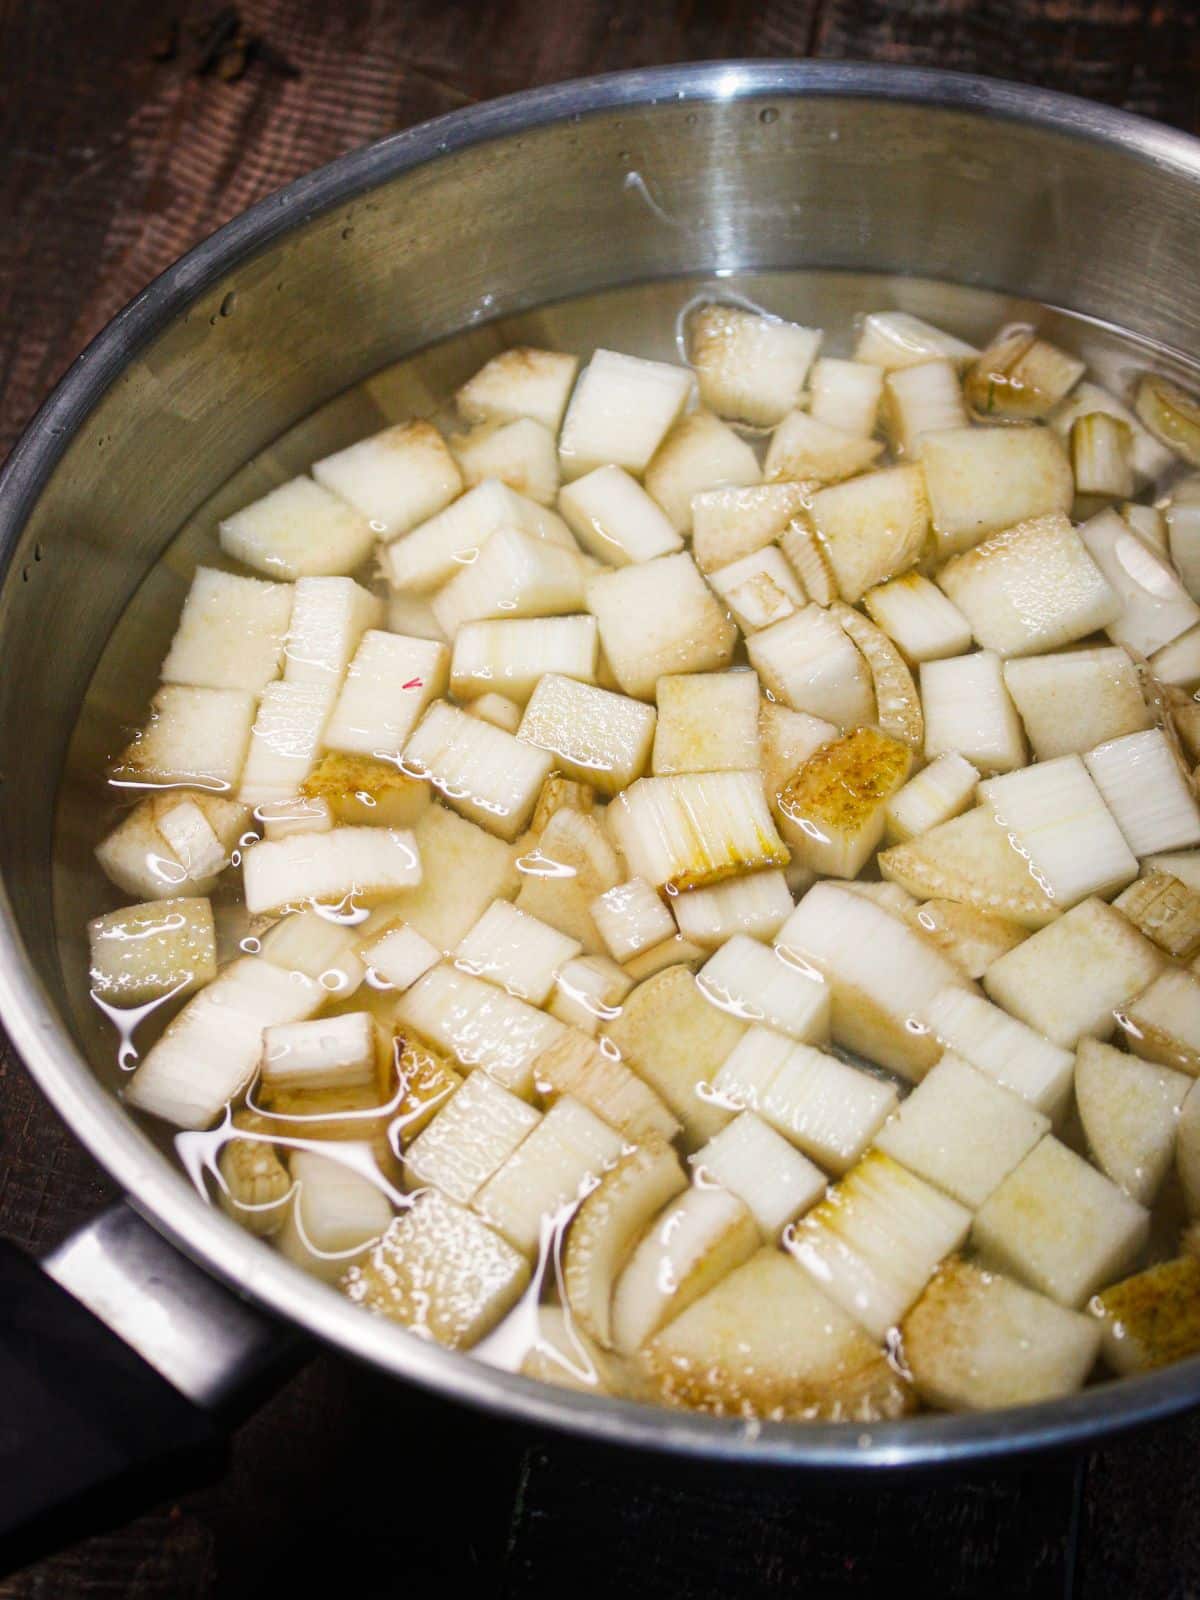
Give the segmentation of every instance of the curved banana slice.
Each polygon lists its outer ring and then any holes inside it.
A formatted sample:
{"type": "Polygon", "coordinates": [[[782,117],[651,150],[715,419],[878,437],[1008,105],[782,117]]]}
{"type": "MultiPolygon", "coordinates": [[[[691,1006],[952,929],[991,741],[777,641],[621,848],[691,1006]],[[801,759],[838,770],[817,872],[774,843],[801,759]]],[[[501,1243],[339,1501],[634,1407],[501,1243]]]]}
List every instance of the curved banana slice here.
{"type": "Polygon", "coordinates": [[[651,1137],[623,1158],[583,1201],[567,1233],[563,1262],[564,1290],[569,1308],[581,1332],[605,1348],[613,1348],[611,1308],[614,1282],[642,1234],[660,1211],[688,1185],[676,1153],[663,1141],[651,1137]]]}
{"type": "Polygon", "coordinates": [[[839,600],[829,607],[830,615],[838,622],[866,660],[874,682],[879,728],[919,752],[924,748],[924,720],[919,696],[912,674],[895,645],[877,624],[839,600]]]}

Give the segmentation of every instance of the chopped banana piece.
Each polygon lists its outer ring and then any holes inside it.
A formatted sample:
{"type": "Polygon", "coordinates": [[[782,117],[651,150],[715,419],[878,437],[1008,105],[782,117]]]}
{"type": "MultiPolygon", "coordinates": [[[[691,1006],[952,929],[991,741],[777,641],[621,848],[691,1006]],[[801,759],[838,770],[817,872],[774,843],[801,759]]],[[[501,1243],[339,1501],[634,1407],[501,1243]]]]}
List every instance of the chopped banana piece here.
{"type": "Polygon", "coordinates": [[[776,938],[776,946],[800,967],[806,962],[824,976],[832,992],[832,1038],[838,1044],[916,1081],[935,1063],[941,1050],[930,1036],[910,1025],[928,1001],[945,986],[963,982],[955,968],[915,930],[870,900],[831,883],[818,883],[805,895],[776,938]]]}
{"type": "Polygon", "coordinates": [[[610,566],[618,567],[670,554],[683,549],[683,538],[662,508],[642,486],[621,467],[609,463],[564,486],[559,495],[559,509],[585,551],[610,566]]]}
{"type": "Polygon", "coordinates": [[[327,997],[347,998],[358,990],[366,973],[356,951],[356,931],[351,925],[327,918],[313,908],[281,918],[261,937],[256,950],[262,959],[281,969],[300,973],[320,984],[327,997]]]}
{"type": "Polygon", "coordinates": [[[925,755],[929,762],[946,753],[958,754],[984,773],[1009,772],[1024,765],[1027,752],[1021,723],[1005,684],[1001,657],[991,650],[980,650],[968,655],[926,662],[920,666],[920,696],[924,711],[925,755]]]}
{"type": "Polygon", "coordinates": [[[368,923],[363,931],[371,931],[400,917],[443,953],[451,952],[493,899],[514,897],[520,882],[509,845],[439,804],[432,804],[414,825],[413,836],[424,872],[420,884],[390,897],[377,914],[378,921],[368,923]]]}
{"type": "Polygon", "coordinates": [[[162,683],[218,690],[260,691],[278,676],[292,608],[293,591],[290,585],[243,577],[201,566],[197,568],[170,648],[161,668],[162,683]]]}
{"type": "Polygon", "coordinates": [[[856,1319],[872,1337],[882,1342],[918,1298],[940,1261],[961,1246],[971,1226],[971,1213],[879,1151],[872,1151],[832,1189],[826,1199],[800,1221],[786,1247],[829,1297],[856,1319]]]}
{"type": "Polygon", "coordinates": [[[590,578],[586,587],[586,607],[598,619],[603,650],[623,691],[639,699],[652,699],[659,678],[672,673],[714,671],[729,666],[738,634],[705,584],[689,553],[678,553],[590,578]]]}
{"type": "Polygon", "coordinates": [[[979,790],[982,801],[993,808],[999,826],[1006,829],[1055,904],[1064,911],[1090,895],[1109,895],[1131,881],[1137,874],[1137,863],[1109,806],[1114,785],[1104,794],[1093,780],[1096,775],[1079,757],[1070,754],[983,782],[979,790]]]}
{"type": "Polygon", "coordinates": [[[1083,379],[1053,410],[1047,419],[1051,427],[1066,441],[1076,420],[1080,417],[1101,412],[1124,422],[1131,429],[1134,466],[1139,477],[1152,482],[1158,480],[1173,464],[1172,453],[1147,430],[1132,411],[1113,395],[1095,383],[1083,379]]]}
{"type": "Polygon", "coordinates": [[[561,1095],[568,1095],[589,1108],[632,1141],[652,1137],[671,1140],[679,1133],[679,1123],[653,1089],[625,1065],[607,1040],[598,1042],[576,1028],[568,1028],[535,1059],[533,1066],[533,1085],[543,1104],[553,1105],[561,1095]]]}
{"type": "Polygon", "coordinates": [[[687,321],[689,357],[698,379],[702,402],[723,416],[756,426],[774,426],[798,401],[823,335],[820,331],[727,304],[713,303],[700,308],[687,321]]]}
{"type": "Polygon", "coordinates": [[[262,1032],[261,1082],[269,1096],[278,1090],[313,1091],[356,1088],[374,1084],[377,1074],[378,1041],[374,1019],[365,1011],[329,1017],[271,1025],[262,1032]]]}
{"type": "Polygon", "coordinates": [[[1168,954],[1180,960],[1189,960],[1200,951],[1200,894],[1166,872],[1152,870],[1129,886],[1113,903],[1137,928],[1168,954]]]}
{"type": "Polygon", "coordinates": [[[247,850],[243,865],[245,902],[252,915],[318,902],[335,904],[376,901],[421,881],[422,869],[413,833],[401,829],[338,827],[326,833],[294,835],[275,842],[261,842],[247,850]]]}
{"type": "Polygon", "coordinates": [[[224,553],[270,578],[289,580],[310,576],[348,574],[358,569],[371,553],[376,536],[367,517],[303,474],[283,484],[219,523],[217,532],[224,553]]]}
{"type": "Polygon", "coordinates": [[[829,607],[829,613],[859,648],[871,672],[877,707],[879,728],[886,734],[900,740],[916,752],[923,748],[924,723],[920,700],[910,671],[899,652],[881,629],[857,611],[837,601],[829,607]]]}
{"type": "Polygon", "coordinates": [[[906,659],[915,664],[963,654],[971,647],[971,630],[961,611],[926,577],[914,571],[869,590],[863,597],[864,607],[877,624],[894,642],[906,659]]]}
{"type": "Polygon", "coordinates": [[[810,509],[812,524],[833,571],[843,601],[856,602],[871,588],[905,571],[919,559],[929,528],[929,508],[920,466],[903,465],[883,469],[815,493],[810,509]]]}
{"type": "Polygon", "coordinates": [[[612,958],[621,962],[672,937],[675,931],[674,920],[654,889],[643,879],[635,877],[599,896],[591,903],[590,910],[612,958]]]}
{"type": "Polygon", "coordinates": [[[436,619],[446,637],[454,637],[464,624],[479,620],[575,614],[583,609],[586,569],[578,553],[536,535],[505,526],[491,534],[473,562],[460,566],[456,574],[430,601],[436,619]]]}
{"type": "Polygon", "coordinates": [[[1017,708],[1038,761],[1046,761],[1065,754],[1082,754],[1107,741],[1149,728],[1153,722],[1139,685],[1136,668],[1126,651],[1117,647],[1095,647],[1004,662],[1004,683],[1017,708]]]}
{"type": "Polygon", "coordinates": [[[943,898],[956,900],[990,914],[1006,917],[1032,929],[1044,926],[1058,914],[1055,903],[1031,873],[1029,861],[1013,846],[1008,831],[998,825],[991,806],[978,806],[963,815],[880,853],[877,861],[883,877],[904,887],[917,898],[943,898]]]}
{"type": "Polygon", "coordinates": [[[542,1120],[538,1112],[511,1093],[485,1071],[472,1072],[461,1087],[405,1150],[404,1161],[410,1188],[431,1184],[461,1204],[467,1204],[542,1120]]]}
{"type": "Polygon", "coordinates": [[[779,540],[793,519],[803,511],[813,485],[786,482],[752,487],[714,489],[695,496],[692,505],[693,528],[692,553],[701,571],[707,574],[729,566],[779,540]]]}
{"type": "Polygon", "coordinates": [[[966,427],[924,436],[920,456],[940,558],[969,550],[989,536],[1050,513],[1068,513],[1073,501],[1074,481],[1066,451],[1055,433],[1048,428],[966,427]]]}
{"type": "Polygon", "coordinates": [[[89,977],[92,994],[107,1004],[122,1007],[138,1007],[166,997],[182,997],[211,982],[217,975],[216,940],[211,904],[205,898],[171,898],[125,907],[90,920],[87,927],[90,954],[89,977]]]}
{"type": "Polygon", "coordinates": [[[692,528],[692,496],[721,486],[750,487],[759,484],[763,475],[752,447],[722,421],[708,412],[700,410],[686,414],[674,425],[645,468],[644,487],[665,513],[674,528],[686,535],[692,528]]]}
{"type": "Polygon", "coordinates": [[[1077,493],[1081,496],[1096,496],[1106,499],[1122,499],[1131,495],[1135,488],[1132,431],[1126,423],[1105,413],[1089,413],[1077,418],[1070,429],[1070,448],[1077,493]]]}
{"type": "Polygon", "coordinates": [[[753,770],[682,774],[641,779],[614,799],[606,817],[613,836],[635,873],[669,894],[710,885],[740,873],[786,864],[788,851],[777,833],[765,801],[760,773],[753,770]]]}
{"type": "Polygon", "coordinates": [[[633,980],[615,963],[606,957],[590,955],[580,957],[565,964],[556,977],[554,990],[548,1006],[550,1014],[572,1027],[593,1036],[619,1013],[621,1004],[633,986],[633,980]]]}
{"type": "Polygon", "coordinates": [[[474,563],[491,537],[500,530],[517,531],[573,552],[577,549],[568,526],[558,515],[503,484],[493,480],[479,484],[405,537],[390,544],[382,555],[383,567],[394,588],[420,597],[447,584],[468,565],[474,563]]]}
{"type": "Polygon", "coordinates": [[[956,366],[946,358],[896,369],[888,374],[884,387],[884,419],[886,431],[897,455],[913,457],[919,454],[920,440],[924,434],[967,425],[968,419],[956,366]]]}
{"type": "Polygon", "coordinates": [[[416,1196],[410,1207],[399,1215],[362,1262],[347,1271],[340,1286],[353,1303],[403,1324],[412,1331],[454,1349],[468,1349],[494,1327],[522,1295],[530,1277],[527,1259],[470,1212],[432,1189],[416,1196]]]}
{"type": "Polygon", "coordinates": [[[897,1091],[891,1083],[850,1066],[823,1051],[803,1044],[798,1045],[765,1028],[753,1028],[728,1056],[713,1085],[720,1100],[733,1106],[749,1108],[790,1143],[826,1170],[841,1175],[859,1160],[898,1103],[897,1091]]]}
{"type": "Polygon", "coordinates": [[[531,817],[539,792],[554,763],[550,755],[491,725],[475,719],[448,702],[439,700],[431,705],[404,748],[403,767],[412,776],[428,779],[453,808],[498,836],[510,842],[522,832],[531,817]]]}
{"type": "Polygon", "coordinates": [[[143,1059],[123,1090],[124,1103],[185,1128],[200,1129],[213,1125],[228,1102],[244,1089],[258,1066],[263,1028],[278,1023],[311,1018],[326,997],[326,990],[304,976],[249,957],[229,963],[206,988],[194,994],[143,1059]]]}
{"type": "Polygon", "coordinates": [[[1165,1066],[1145,1062],[1091,1038],[1080,1041],[1075,1080],[1076,1101],[1089,1149],[1101,1170],[1138,1202],[1150,1206],[1165,1179],[1174,1155],[1176,1128],[1182,1105],[1194,1080],[1165,1066]]]}
{"type": "Polygon", "coordinates": [[[820,357],[813,365],[810,382],[811,390],[810,413],[816,420],[858,436],[869,437],[874,433],[879,405],[883,390],[883,372],[879,367],[862,361],[820,357]]]}
{"type": "Polygon", "coordinates": [[[301,791],[318,758],[322,737],[334,709],[335,689],[314,684],[279,681],[267,685],[261,695],[240,780],[238,799],[250,806],[284,802],[301,791]]]}
{"type": "Polygon", "coordinates": [[[641,1359],[655,1386],[657,1397],[668,1404],[716,1415],[752,1419],[872,1423],[901,1417],[913,1408],[909,1386],[859,1326],[780,1251],[764,1248],[658,1333],[646,1348],[641,1359]]]}
{"type": "Polygon", "coordinates": [[[194,687],[170,684],[159,689],[152,699],[149,718],[115,762],[109,776],[120,787],[182,786],[190,785],[230,795],[237,787],[250,739],[256,704],[255,695],[241,690],[194,687]]]}
{"type": "Polygon", "coordinates": [[[1168,967],[1139,995],[1124,1006],[1117,1018],[1131,1050],[1141,1059],[1162,1064],[1194,1077],[1200,1077],[1200,983],[1194,974],[1168,967]]]}
{"type": "Polygon", "coordinates": [[[544,674],[558,674],[587,683],[595,682],[598,641],[597,624],[592,616],[496,619],[467,623],[458,632],[454,641],[450,685],[457,698],[469,700],[490,693],[499,693],[523,705],[528,701],[544,674]]]}
{"type": "Polygon", "coordinates": [[[1200,683],[1200,624],[1180,636],[1170,644],[1157,651],[1151,659],[1150,666],[1154,678],[1161,684],[1194,691],[1200,683]]]}
{"type": "Polygon", "coordinates": [[[459,415],[467,422],[512,421],[522,417],[532,417],[553,433],[559,430],[579,364],[577,357],[568,353],[518,345],[503,351],[492,358],[456,391],[455,402],[459,415]]]}
{"type": "Polygon", "coordinates": [[[363,634],[323,739],[328,750],[396,760],[426,707],[447,689],[449,653],[444,644],[370,629],[363,634]]]}
{"type": "Polygon", "coordinates": [[[1117,1277],[1133,1261],[1147,1238],[1149,1218],[1145,1210],[1083,1159],[1052,1136],[1046,1136],[990,1196],[976,1215],[972,1238],[984,1265],[1009,1273],[1063,1305],[1078,1309],[1097,1288],[1117,1277]]]}
{"type": "Polygon", "coordinates": [[[834,722],[846,732],[876,720],[876,704],[871,672],[859,650],[840,625],[820,606],[815,604],[747,638],[749,658],[767,691],[793,709],[834,722]]]}
{"type": "Polygon", "coordinates": [[[283,801],[261,804],[255,808],[255,815],[263,830],[263,837],[270,842],[298,833],[329,832],[334,825],[333,811],[327,799],[297,796],[283,801]]]}
{"type": "Polygon", "coordinates": [[[1119,913],[1101,900],[1088,898],[992,964],[983,982],[991,998],[1057,1044],[1072,1049],[1084,1035],[1107,1040],[1115,1026],[1115,1013],[1149,984],[1163,967],[1163,956],[1119,913]]]}
{"type": "Polygon", "coordinates": [[[769,546],[708,574],[709,583],[728,608],[735,621],[745,634],[755,632],[791,615],[807,601],[802,585],[782,552],[774,546],[769,546]]]}
{"type": "Polygon", "coordinates": [[[299,787],[302,797],[326,801],[334,823],[357,826],[406,827],[415,825],[424,814],[430,802],[430,785],[398,769],[394,762],[367,756],[330,752],[321,759],[299,787]]]}
{"type": "Polygon", "coordinates": [[[689,1159],[700,1181],[709,1180],[741,1199],[754,1215],[764,1239],[767,1243],[777,1240],[783,1228],[816,1203],[827,1187],[826,1175],[756,1115],[745,1111],[689,1159]]]}
{"type": "Polygon", "coordinates": [[[1060,403],[1085,373],[1086,364],[1038,336],[1032,327],[1018,324],[1002,328],[966,374],[966,395],[973,411],[980,416],[1030,420],[1042,419],[1060,403]]]}
{"type": "Polygon", "coordinates": [[[458,467],[438,430],[425,420],[415,420],[387,428],[315,463],[311,470],[318,483],[350,503],[377,526],[385,539],[394,539],[438,512],[459,494],[464,486],[458,467]]]}
{"type": "Polygon", "coordinates": [[[463,1079],[443,1058],[421,1043],[412,1041],[401,1034],[394,1039],[393,1046],[397,1069],[397,1102],[394,1119],[389,1125],[389,1134],[403,1148],[407,1148],[425,1129],[462,1085],[463,1079]]]}
{"type": "Polygon", "coordinates": [[[883,450],[883,442],[849,433],[818,420],[805,411],[793,410],[783,417],[772,434],[764,465],[764,476],[768,482],[794,482],[832,484],[852,477],[870,467],[883,450]]]}
{"type": "Polygon", "coordinates": [[[605,945],[589,909],[595,898],[625,879],[626,871],[596,818],[565,808],[554,813],[534,847],[517,858],[521,886],[516,899],[517,906],[578,940],[589,954],[603,953],[605,945]]]}
{"type": "Polygon", "coordinates": [[[615,1348],[623,1354],[633,1354],[666,1323],[674,1318],[754,1254],[760,1244],[758,1225],[746,1204],[720,1188],[693,1186],[665,1207],[636,1248],[615,1285],[612,1304],[612,1334],[615,1348]]]}
{"type": "Polygon", "coordinates": [[[1200,813],[1192,786],[1181,769],[1177,758],[1161,728],[1127,735],[1092,749],[1084,758],[1088,770],[1134,854],[1140,857],[1200,844],[1200,813]]]}
{"type": "Polygon", "coordinates": [[[459,943],[455,953],[455,965],[465,972],[488,979],[516,997],[541,1007],[552,991],[558,970],[581,951],[580,943],[504,900],[495,900],[459,943]]]}
{"type": "Polygon", "coordinates": [[[912,314],[900,310],[870,313],[863,319],[854,359],[860,362],[867,362],[889,371],[920,364],[933,359],[945,358],[962,367],[980,354],[975,347],[912,314]]]}
{"type": "Polygon", "coordinates": [[[759,718],[760,760],[768,803],[773,814],[779,820],[778,798],[791,775],[819,749],[838,737],[839,730],[836,725],[803,712],[796,712],[771,700],[765,699],[760,703],[759,718]]]}
{"type": "MultiPolygon", "coordinates": [[[[816,605],[827,606],[838,598],[838,587],[829,555],[816,533],[806,510],[793,519],[780,538],[780,545],[786,559],[799,578],[810,600],[816,605]]],[[[805,501],[806,508],[811,505],[811,495],[805,501]]]]}
{"type": "Polygon", "coordinates": [[[673,897],[672,910],[680,932],[685,938],[704,949],[716,949],[738,933],[763,941],[771,940],[791,913],[794,903],[782,871],[764,871],[726,881],[710,888],[694,890],[673,897]]]}
{"type": "Polygon", "coordinates": [[[655,708],[631,698],[548,670],[534,690],[518,731],[521,741],[549,752],[564,773],[610,795],[624,789],[646,770],[656,726],[655,708]]]}
{"type": "Polygon", "coordinates": [[[711,1087],[724,1061],[745,1032],[747,1024],[709,1004],[690,970],[684,965],[674,965],[637,986],[607,1030],[613,1044],[636,1073],[654,1089],[683,1124],[685,1147],[694,1149],[717,1133],[730,1119],[730,1112],[711,1097],[711,1087]]]}
{"type": "Polygon", "coordinates": [[[293,1187],[291,1176],[279,1157],[276,1146],[268,1141],[235,1135],[222,1145],[218,1161],[219,1186],[216,1200],[223,1212],[247,1231],[259,1237],[268,1237],[282,1226],[293,1187]]]}
{"type": "Polygon", "coordinates": [[[792,775],[778,797],[781,832],[796,858],[819,874],[842,878],[855,878],[884,836],[886,805],[904,785],[912,762],[908,746],[872,728],[862,728],[819,749],[792,775]]]}
{"type": "Polygon", "coordinates": [[[1090,519],[1079,530],[1079,537],[1121,603],[1121,610],[1104,625],[1112,642],[1146,658],[1153,655],[1200,623],[1200,609],[1177,575],[1169,560],[1150,549],[1123,518],[1111,508],[1090,519]]]}
{"type": "Polygon", "coordinates": [[[759,762],[759,689],[757,675],[747,672],[718,673],[660,677],[656,690],[658,713],[651,768],[656,775],[753,769],[759,762]]]}
{"type": "Polygon", "coordinates": [[[639,476],[683,410],[693,387],[689,371],[666,363],[637,358],[598,348],[576,385],[563,422],[559,449],[565,478],[574,480],[602,465],[615,464],[639,476]]]}
{"type": "Polygon", "coordinates": [[[474,1209],[509,1242],[529,1256],[538,1254],[542,1220],[581,1195],[584,1187],[597,1183],[604,1171],[613,1167],[623,1152],[622,1137],[579,1101],[565,1095],[550,1109],[509,1158],[480,1189],[472,1203],[474,1209]]]}
{"type": "Polygon", "coordinates": [[[592,785],[551,774],[542,787],[529,830],[535,835],[542,833],[556,812],[563,809],[571,809],[585,815],[593,814],[595,807],[595,791],[592,785]]]}
{"type": "Polygon", "coordinates": [[[466,1069],[480,1068],[511,1092],[528,1099],[533,1088],[533,1065],[539,1055],[564,1032],[562,1023],[480,978],[445,964],[433,968],[404,995],[397,1012],[401,1020],[438,1048],[453,1056],[466,1069]]]}
{"type": "Polygon", "coordinates": [[[1102,1359],[1113,1372],[1127,1375],[1155,1370],[1200,1353],[1200,1261],[1187,1255],[1157,1264],[1102,1291],[1088,1308],[1099,1321],[1102,1359]]]}
{"type": "Polygon", "coordinates": [[[948,562],[938,574],[938,584],[966,617],[979,644],[1003,657],[1022,656],[1059,648],[1113,623],[1122,615],[1122,600],[1065,514],[1055,513],[1016,523],[948,562]]]}
{"type": "Polygon", "coordinates": [[[905,1358],[919,1393],[927,1403],[952,1410],[980,1411],[1059,1398],[1080,1389],[1094,1364],[1099,1346],[1099,1331],[1087,1317],[1071,1311],[997,1273],[986,1272],[957,1256],[944,1263],[900,1327],[905,1358]]]}
{"type": "Polygon", "coordinates": [[[961,814],[971,806],[979,780],[979,772],[968,760],[954,752],[944,752],[891,796],[884,807],[885,833],[890,843],[902,842],[921,834],[961,814]]]}
{"type": "Polygon", "coordinates": [[[922,1007],[918,1017],[938,1041],[999,1084],[1017,1094],[1056,1121],[1061,1117],[1070,1095],[1075,1064],[1073,1055],[976,993],[957,985],[941,990],[922,1007]]]}
{"type": "Polygon", "coordinates": [[[442,953],[417,931],[399,920],[395,925],[381,932],[366,942],[360,953],[376,982],[381,981],[400,993],[408,989],[440,960],[442,953]]]}
{"type": "Polygon", "coordinates": [[[613,1348],[611,1307],[614,1282],[654,1218],[687,1188],[687,1179],[674,1152],[663,1140],[651,1138],[627,1153],[602,1176],[597,1186],[585,1197],[568,1228],[563,1255],[563,1290],[567,1305],[585,1334],[605,1349],[613,1348]]]}
{"type": "Polygon", "coordinates": [[[304,1149],[289,1151],[288,1162],[295,1187],[293,1202],[286,1211],[276,1244],[284,1257],[325,1282],[336,1282],[388,1227],[393,1215],[390,1203],[375,1182],[341,1162],[304,1149]]]}
{"type": "Polygon", "coordinates": [[[876,1147],[968,1207],[976,1210],[1051,1128],[1049,1118],[949,1050],[910,1096],[905,1100],[876,1138],[876,1147]]]}
{"type": "Polygon", "coordinates": [[[979,979],[994,961],[1029,937],[1029,930],[1014,921],[982,912],[972,906],[945,899],[933,899],[916,904],[907,913],[909,920],[937,945],[969,979],[979,979]]]}
{"type": "Polygon", "coordinates": [[[1194,397],[1167,379],[1147,373],[1140,380],[1134,402],[1137,416],[1155,437],[1191,466],[1200,468],[1200,407],[1194,397]]]}
{"type": "Polygon", "coordinates": [[[736,1017],[756,1025],[762,1025],[805,1043],[824,1041],[829,1038],[831,998],[827,983],[805,966],[796,966],[777,950],[743,934],[736,934],[709,958],[696,979],[701,991],[714,1005],[736,1017]]]}
{"type": "Polygon", "coordinates": [[[449,444],[461,472],[464,484],[468,488],[487,480],[497,480],[544,506],[553,506],[559,489],[559,464],[555,436],[543,423],[531,418],[521,418],[508,421],[495,420],[479,424],[466,433],[450,436],[449,444]]]}

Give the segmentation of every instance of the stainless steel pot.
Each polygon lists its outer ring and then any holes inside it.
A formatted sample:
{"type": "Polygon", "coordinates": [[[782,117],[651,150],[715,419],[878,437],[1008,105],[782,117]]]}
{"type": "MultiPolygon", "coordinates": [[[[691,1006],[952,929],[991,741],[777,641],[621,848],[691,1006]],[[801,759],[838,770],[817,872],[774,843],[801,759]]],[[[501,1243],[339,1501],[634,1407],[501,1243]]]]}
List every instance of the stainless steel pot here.
{"type": "Polygon", "coordinates": [[[23,437],[0,482],[0,633],[5,671],[0,682],[1,875],[0,1014],[27,1066],[65,1120],[119,1183],[142,1219],[112,1214],[59,1251],[49,1268],[194,1400],[214,1404],[269,1348],[264,1324],[195,1268],[262,1308],[398,1376],[502,1414],[634,1445],[733,1460],[844,1468],[951,1462],[1074,1443],[1180,1410],[1200,1400],[1200,1361],[1042,1406],[983,1416],[931,1416],[879,1427],[743,1425],[551,1390],[430,1346],[362,1314],[208,1209],[87,1069],[67,1022],[49,890],[51,807],[75,713],[100,650],[132,592],[174,532],[231,471],[333,393],[468,322],[629,281],[686,273],[809,266],[915,275],[1012,292],[1108,322],[1181,351],[1200,354],[1200,143],[1128,116],[1052,94],[953,75],[845,65],[729,63],[632,73],[540,90],[455,114],[350,155],[261,203],[190,253],[137,298],[78,360],[23,437]]]}

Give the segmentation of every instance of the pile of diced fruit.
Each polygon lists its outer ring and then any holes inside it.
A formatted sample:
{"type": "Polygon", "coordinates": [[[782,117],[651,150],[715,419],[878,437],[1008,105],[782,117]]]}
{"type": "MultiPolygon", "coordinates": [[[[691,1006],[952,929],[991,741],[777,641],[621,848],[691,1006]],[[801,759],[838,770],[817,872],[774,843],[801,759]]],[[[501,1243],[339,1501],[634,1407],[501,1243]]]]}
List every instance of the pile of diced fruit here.
{"type": "Polygon", "coordinates": [[[101,867],[132,904],[90,924],[93,994],[108,1010],[174,1008],[125,1087],[126,1104],[214,1141],[209,1183],[227,1214],[372,1313],[552,1381],[735,1416],[872,1420],[916,1407],[991,1408],[1070,1393],[1097,1371],[1140,1372],[1200,1349],[1200,1026],[1200,817],[1189,768],[1200,752],[1200,476],[1200,412],[1175,384],[1147,375],[1126,402],[1086,379],[1083,364],[1027,327],[1005,327],[983,352],[906,313],[866,315],[851,360],[822,356],[820,331],[715,301],[691,312],[681,366],[610,352],[503,351],[458,390],[454,425],[408,420],[340,450],[220,524],[226,568],[197,569],[146,721],[109,774],[136,801],[97,850],[101,867]]]}

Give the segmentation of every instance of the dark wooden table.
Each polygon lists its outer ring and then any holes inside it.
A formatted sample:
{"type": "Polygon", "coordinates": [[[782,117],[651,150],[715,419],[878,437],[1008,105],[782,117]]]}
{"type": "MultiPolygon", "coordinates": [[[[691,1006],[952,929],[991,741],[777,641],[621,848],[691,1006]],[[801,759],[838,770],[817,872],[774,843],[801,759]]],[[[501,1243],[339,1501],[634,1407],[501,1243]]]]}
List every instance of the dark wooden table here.
{"type": "MultiPolygon", "coordinates": [[[[726,56],[878,59],[980,71],[1089,95],[1197,131],[1200,127],[1200,37],[1194,0],[508,0],[244,0],[239,16],[209,0],[0,0],[0,455],[85,339],[153,275],[218,224],[289,179],[357,144],[473,101],[564,78],[625,67],[726,56]]],[[[1200,1422],[1183,1422],[1076,1459],[1001,1476],[933,1480],[900,1486],[758,1477],[640,1462],[490,1424],[321,1355],[239,1434],[224,1482],[0,1585],[0,1600],[78,1600],[82,1597],[181,1600],[316,1592],[321,1585],[368,1600],[433,1582],[469,1581],[481,1595],[600,1594],[677,1597],[871,1594],[905,1579],[935,1597],[1119,1597],[1147,1600],[1200,1596],[1200,1422]]],[[[0,1040],[0,1233],[45,1248],[112,1195],[106,1178],[51,1115],[0,1040]]]]}

